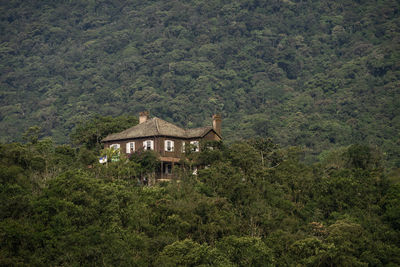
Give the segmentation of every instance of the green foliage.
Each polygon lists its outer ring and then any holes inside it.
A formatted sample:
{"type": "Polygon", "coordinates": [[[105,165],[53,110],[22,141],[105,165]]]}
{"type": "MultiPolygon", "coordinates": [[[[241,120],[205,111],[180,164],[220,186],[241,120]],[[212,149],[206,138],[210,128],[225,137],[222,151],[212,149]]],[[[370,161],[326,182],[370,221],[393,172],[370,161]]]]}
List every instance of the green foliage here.
{"type": "Polygon", "coordinates": [[[290,250],[295,260],[300,263],[307,266],[318,266],[322,263],[327,265],[330,257],[334,250],[334,246],[331,244],[324,244],[323,241],[316,237],[308,237],[301,240],[296,241],[291,245],[290,250]]]}
{"type": "Polygon", "coordinates": [[[157,167],[159,167],[160,163],[156,153],[154,151],[148,150],[146,151],[140,151],[132,154],[129,160],[141,166],[141,168],[140,172],[144,174],[148,174],[153,172],[155,171],[157,167]]]}
{"type": "Polygon", "coordinates": [[[162,252],[157,260],[156,265],[161,266],[234,266],[218,251],[214,247],[214,249],[205,244],[203,245],[196,243],[189,239],[186,239],[182,241],[178,241],[170,245],[166,246],[162,252]]]}
{"type": "Polygon", "coordinates": [[[36,126],[32,126],[34,127],[29,127],[29,129],[23,134],[23,138],[24,140],[33,144],[37,143],[37,142],[39,138],[40,127],[36,126]]]}
{"type": "MultiPolygon", "coordinates": [[[[150,175],[158,165],[156,153],[147,151],[128,156],[121,154],[119,162],[97,163],[97,149],[83,146],[78,149],[66,145],[56,146],[50,138],[39,138],[36,142],[3,144],[0,148],[0,265],[55,266],[103,266],[107,265],[130,266],[342,266],[400,265],[399,194],[399,184],[387,178],[378,151],[368,146],[356,145],[328,151],[320,155],[320,162],[312,164],[305,161],[304,152],[300,147],[280,148],[269,139],[249,140],[228,145],[220,142],[205,142],[200,151],[188,153],[191,166],[200,166],[197,176],[183,170],[178,178],[168,183],[145,186],[140,182],[144,175],[150,175]]],[[[182,161],[182,167],[186,168],[187,161],[182,161]]]]}
{"type": "Polygon", "coordinates": [[[131,127],[137,124],[137,118],[132,116],[121,116],[114,118],[110,116],[97,116],[89,120],[80,122],[73,130],[70,136],[73,143],[77,145],[84,145],[86,148],[91,149],[95,148],[98,149],[101,147],[101,140],[109,134],[119,132],[123,130],[131,127]]]}
{"type": "Polygon", "coordinates": [[[271,249],[266,246],[264,242],[262,242],[260,238],[248,237],[241,237],[229,236],[224,238],[218,242],[217,247],[226,254],[231,261],[235,263],[239,266],[273,266],[274,260],[271,249]]]}
{"type": "Polygon", "coordinates": [[[226,140],[236,141],[244,138],[271,137],[283,147],[291,145],[307,146],[311,160],[319,152],[362,142],[380,147],[387,155],[391,166],[400,167],[399,152],[400,111],[398,83],[400,55],[397,41],[399,37],[399,3],[393,0],[339,1],[249,1],[245,0],[227,1],[128,1],[124,2],[94,1],[29,2],[19,0],[1,2],[0,25],[2,32],[0,39],[1,74],[0,111],[0,142],[22,141],[21,133],[35,125],[42,129],[38,136],[51,136],[56,143],[65,143],[72,132],[72,141],[93,148],[107,133],[135,125],[136,121],[123,119],[114,126],[106,116],[132,115],[144,110],[150,110],[152,114],[188,127],[202,126],[209,123],[210,114],[219,112],[223,115],[223,134],[226,140]]]}
{"type": "Polygon", "coordinates": [[[391,224],[398,230],[400,229],[400,184],[395,184],[390,188],[384,201],[385,212],[384,215],[385,219],[391,224]]]}
{"type": "Polygon", "coordinates": [[[347,163],[351,166],[349,167],[364,169],[371,168],[375,168],[379,166],[379,158],[374,160],[373,155],[374,157],[373,152],[374,152],[370,147],[361,145],[352,145],[348,148],[347,153],[347,163]]]}

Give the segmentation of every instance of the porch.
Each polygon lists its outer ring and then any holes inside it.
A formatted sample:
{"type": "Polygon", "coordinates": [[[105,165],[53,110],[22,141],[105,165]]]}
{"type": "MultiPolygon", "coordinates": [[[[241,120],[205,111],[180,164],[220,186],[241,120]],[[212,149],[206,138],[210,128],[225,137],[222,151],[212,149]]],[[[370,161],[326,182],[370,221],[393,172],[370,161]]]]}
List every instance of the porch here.
{"type": "Polygon", "coordinates": [[[174,168],[178,165],[179,165],[180,158],[168,157],[160,157],[160,166],[158,171],[156,174],[156,180],[159,181],[164,181],[162,180],[168,181],[172,179],[174,174],[174,168]]]}

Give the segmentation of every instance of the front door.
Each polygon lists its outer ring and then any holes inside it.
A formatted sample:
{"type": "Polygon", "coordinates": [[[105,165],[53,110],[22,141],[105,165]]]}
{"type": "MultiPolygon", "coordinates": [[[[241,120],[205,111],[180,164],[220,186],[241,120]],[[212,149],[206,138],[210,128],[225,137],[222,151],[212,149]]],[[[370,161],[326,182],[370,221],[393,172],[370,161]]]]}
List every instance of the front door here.
{"type": "Polygon", "coordinates": [[[172,163],[170,162],[164,162],[163,167],[164,165],[163,169],[163,173],[165,176],[169,176],[172,175],[172,163]]]}

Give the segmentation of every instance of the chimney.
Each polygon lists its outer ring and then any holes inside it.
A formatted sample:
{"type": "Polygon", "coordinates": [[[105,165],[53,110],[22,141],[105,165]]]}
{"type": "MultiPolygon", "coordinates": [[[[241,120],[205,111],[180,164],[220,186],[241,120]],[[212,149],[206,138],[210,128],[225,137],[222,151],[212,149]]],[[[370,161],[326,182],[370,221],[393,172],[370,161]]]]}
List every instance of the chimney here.
{"type": "Polygon", "coordinates": [[[140,112],[139,115],[139,124],[143,123],[147,121],[149,116],[149,112],[147,111],[142,111],[144,112],[140,112]]]}
{"type": "Polygon", "coordinates": [[[218,135],[221,136],[222,136],[221,133],[221,124],[222,120],[221,119],[221,115],[219,114],[214,114],[212,118],[213,118],[213,128],[218,135]]]}

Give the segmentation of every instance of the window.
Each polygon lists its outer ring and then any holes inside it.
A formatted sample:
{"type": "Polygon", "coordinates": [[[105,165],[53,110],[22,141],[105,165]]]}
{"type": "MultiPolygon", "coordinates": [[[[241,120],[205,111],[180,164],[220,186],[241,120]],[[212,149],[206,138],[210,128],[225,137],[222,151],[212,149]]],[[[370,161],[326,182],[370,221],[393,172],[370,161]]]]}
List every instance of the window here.
{"type": "Polygon", "coordinates": [[[172,152],[174,151],[174,141],[168,140],[166,140],[164,144],[165,151],[172,152]]]}
{"type": "Polygon", "coordinates": [[[190,143],[192,146],[192,151],[197,152],[199,151],[199,142],[197,141],[191,141],[190,143]]]}
{"type": "Polygon", "coordinates": [[[135,150],[135,143],[133,142],[128,142],[126,145],[126,153],[133,153],[135,150]]]}
{"type": "Polygon", "coordinates": [[[110,145],[110,148],[114,150],[120,149],[120,144],[114,144],[110,145]]]}
{"type": "Polygon", "coordinates": [[[182,153],[185,153],[185,143],[186,145],[185,141],[182,141],[182,153]]]}
{"type": "Polygon", "coordinates": [[[110,144],[110,149],[114,150],[118,150],[118,156],[119,154],[120,144],[112,144],[111,146],[110,144]]]}
{"type": "Polygon", "coordinates": [[[154,150],[154,141],[152,140],[147,140],[143,142],[143,146],[144,150],[154,150]]]}

